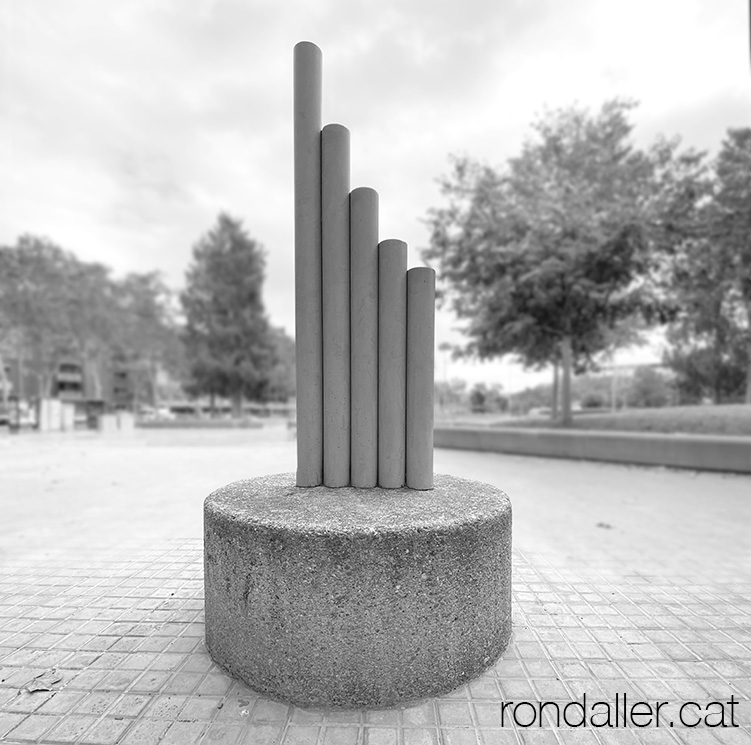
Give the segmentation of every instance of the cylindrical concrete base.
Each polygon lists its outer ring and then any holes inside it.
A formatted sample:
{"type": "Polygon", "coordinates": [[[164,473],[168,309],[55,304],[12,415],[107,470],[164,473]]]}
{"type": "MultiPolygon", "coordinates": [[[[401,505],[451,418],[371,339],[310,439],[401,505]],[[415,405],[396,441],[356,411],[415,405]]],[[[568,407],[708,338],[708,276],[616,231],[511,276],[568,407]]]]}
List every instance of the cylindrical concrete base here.
{"type": "Polygon", "coordinates": [[[205,611],[207,648],[215,662],[262,694],[307,708],[383,708],[445,693],[470,680],[492,665],[507,645],[511,631],[511,504],[503,492],[487,484],[436,474],[433,490],[296,487],[292,473],[235,482],[212,493],[205,502],[205,611]]]}

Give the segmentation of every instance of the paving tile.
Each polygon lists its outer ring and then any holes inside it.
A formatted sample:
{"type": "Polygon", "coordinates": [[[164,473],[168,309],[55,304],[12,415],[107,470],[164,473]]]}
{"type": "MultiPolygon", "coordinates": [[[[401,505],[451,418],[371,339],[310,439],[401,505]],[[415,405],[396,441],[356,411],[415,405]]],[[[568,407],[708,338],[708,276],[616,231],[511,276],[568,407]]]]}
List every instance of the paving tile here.
{"type": "Polygon", "coordinates": [[[441,737],[444,745],[478,745],[478,739],[479,735],[478,731],[474,728],[469,727],[465,728],[455,728],[441,727],[441,737]]]}
{"type": "Polygon", "coordinates": [[[252,718],[254,722],[286,722],[289,715],[290,707],[284,704],[269,700],[261,699],[257,703],[253,711],[252,718]]]}
{"type": "Polygon", "coordinates": [[[136,722],[128,729],[121,741],[121,745],[158,745],[162,740],[163,736],[170,724],[169,722],[144,719],[136,722]]]}
{"type": "Polygon", "coordinates": [[[34,742],[42,738],[51,729],[61,721],[62,715],[57,715],[29,714],[15,727],[8,732],[8,736],[17,740],[34,742]]]}
{"type": "Polygon", "coordinates": [[[310,745],[318,742],[321,729],[320,727],[305,725],[297,725],[289,723],[281,741],[281,745],[310,745]]]}
{"type": "MultiPolygon", "coordinates": [[[[364,728],[364,734],[363,745],[398,745],[399,741],[399,732],[397,728],[381,727],[372,726],[364,728]]],[[[420,731],[418,730],[409,730],[412,731],[420,731]]]]}
{"type": "MultiPolygon", "coordinates": [[[[121,536],[108,547],[96,542],[93,527],[82,524],[68,536],[58,533],[59,551],[55,556],[20,545],[3,555],[0,565],[0,739],[9,743],[215,743],[265,745],[524,745],[528,743],[623,745],[678,743],[745,745],[751,742],[751,573],[747,563],[751,510],[745,498],[751,479],[730,482],[717,475],[704,475],[703,491],[714,496],[707,506],[680,473],[601,465],[564,463],[467,453],[480,477],[494,463],[505,463],[499,482],[518,472],[515,524],[513,638],[502,658],[485,674],[445,696],[401,709],[378,711],[309,711],[271,701],[228,677],[210,660],[203,641],[202,550],[199,521],[184,516],[200,512],[201,493],[188,511],[180,500],[200,475],[190,470],[172,495],[149,483],[131,463],[117,478],[141,478],[138,488],[112,490],[100,514],[118,514],[121,536]],[[546,708],[544,726],[514,726],[513,705],[522,718],[538,702],[605,701],[626,693],[635,700],[671,702],[658,727],[619,730],[554,727],[553,708],[546,708]],[[739,728],[670,728],[666,723],[683,701],[725,700],[733,693],[739,701],[739,728]],[[128,543],[138,512],[134,504],[123,511],[122,500],[137,500],[146,492],[153,507],[167,506],[179,532],[128,543]],[[628,542],[615,531],[586,533],[589,516],[617,503],[630,532],[628,542]],[[62,678],[51,690],[32,693],[22,689],[35,677],[54,670],[62,678]],[[540,496],[538,476],[553,471],[562,475],[547,496],[540,496]],[[621,505],[644,494],[640,520],[621,505]],[[543,539],[534,531],[549,518],[559,521],[543,539]],[[607,480],[608,489],[590,487],[582,474],[607,480]],[[707,548],[709,537],[723,550],[707,548]]],[[[164,459],[182,453],[173,470],[190,469],[184,447],[162,445],[158,458],[134,445],[128,455],[149,460],[165,473],[164,459]]],[[[112,470],[117,449],[93,441],[87,456],[95,468],[112,470]]],[[[0,475],[0,493],[13,480],[13,464],[60,456],[28,449],[22,443],[9,471],[0,475]]],[[[247,472],[248,447],[237,448],[238,475],[247,472]]],[[[271,445],[258,442],[255,449],[268,462],[271,445]]],[[[58,508],[52,503],[35,516],[36,521],[58,508]]],[[[66,498],[74,505],[76,497],[71,484],[66,498]]],[[[285,443],[279,451],[292,453],[292,445],[285,443]]],[[[189,451],[200,461],[203,449],[189,451]]],[[[11,511],[6,519],[21,524],[11,511]]]]}
{"type": "Polygon", "coordinates": [[[223,696],[230,689],[232,682],[224,673],[216,672],[209,672],[199,684],[195,692],[197,695],[206,696],[223,696]]]}
{"type": "Polygon", "coordinates": [[[264,724],[250,723],[245,730],[245,736],[242,741],[242,745],[279,745],[280,739],[282,735],[283,726],[279,724],[264,724]]]}
{"type": "Polygon", "coordinates": [[[54,742],[58,741],[68,743],[76,742],[100,719],[96,716],[86,715],[72,715],[65,717],[55,729],[49,733],[49,739],[54,742]]]}
{"type": "Polygon", "coordinates": [[[150,719],[154,719],[174,721],[187,702],[187,697],[174,695],[162,694],[153,697],[150,704],[143,714],[150,719]]]}
{"type": "Polygon", "coordinates": [[[211,721],[216,718],[223,705],[223,699],[218,697],[190,697],[179,714],[180,719],[189,720],[211,721]]]}
{"type": "Polygon", "coordinates": [[[488,729],[479,731],[481,745],[519,745],[519,741],[517,738],[515,731],[509,730],[488,729]]]}
{"type": "Polygon", "coordinates": [[[2,737],[12,730],[13,728],[17,726],[26,718],[27,714],[0,711],[0,737],[2,737]]]}
{"type": "Polygon", "coordinates": [[[298,724],[321,724],[324,720],[324,711],[307,710],[296,707],[292,707],[289,714],[291,723],[298,724]]]}
{"type": "Polygon", "coordinates": [[[443,726],[472,725],[472,716],[469,702],[461,702],[439,701],[437,705],[438,709],[440,724],[443,726]]]}
{"type": "Polygon", "coordinates": [[[245,734],[245,728],[241,725],[219,722],[214,722],[208,726],[201,742],[206,745],[214,744],[217,745],[235,745],[242,739],[245,734]]]}
{"type": "Polygon", "coordinates": [[[88,730],[84,734],[80,742],[85,743],[91,743],[91,745],[115,745],[120,739],[124,732],[131,723],[130,721],[118,718],[108,717],[104,717],[88,730]]]}
{"type": "Polygon", "coordinates": [[[399,710],[390,709],[392,710],[386,710],[364,711],[364,722],[368,725],[395,726],[399,726],[399,710]]]}
{"type": "Polygon", "coordinates": [[[421,729],[403,728],[402,734],[404,745],[439,745],[439,740],[438,731],[434,729],[420,728],[421,729]]]}
{"type": "Polygon", "coordinates": [[[402,719],[404,726],[413,726],[417,727],[424,726],[432,726],[437,724],[436,707],[440,702],[433,702],[431,701],[402,710],[402,719]]]}
{"type": "Polygon", "coordinates": [[[3,706],[4,711],[23,713],[30,713],[38,710],[54,696],[54,693],[50,691],[40,691],[30,692],[24,689],[18,689],[14,687],[13,695],[7,699],[3,706]]]}
{"type": "Polygon", "coordinates": [[[172,724],[166,732],[161,742],[164,745],[194,745],[200,741],[207,728],[207,724],[202,722],[189,722],[177,721],[172,724]]]}
{"type": "Polygon", "coordinates": [[[358,727],[337,727],[326,727],[324,730],[322,745],[358,745],[360,731],[358,727]]]}

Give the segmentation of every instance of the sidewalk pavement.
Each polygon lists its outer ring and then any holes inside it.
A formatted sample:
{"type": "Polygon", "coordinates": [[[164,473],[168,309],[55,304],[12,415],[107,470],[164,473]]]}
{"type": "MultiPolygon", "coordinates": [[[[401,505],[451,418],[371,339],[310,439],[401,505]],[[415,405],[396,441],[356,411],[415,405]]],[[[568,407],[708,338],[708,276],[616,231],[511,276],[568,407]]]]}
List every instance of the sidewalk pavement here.
{"type": "Polygon", "coordinates": [[[294,443],[284,428],[241,431],[163,431],[104,437],[93,434],[0,436],[0,743],[225,743],[263,745],[478,745],[552,743],[751,743],[751,477],[437,450],[435,470],[495,483],[510,495],[514,510],[514,635],[508,649],[491,671],[453,693],[407,708],[384,711],[310,712],[270,701],[225,675],[207,656],[203,643],[201,505],[207,493],[226,482],[266,473],[294,470],[294,443]],[[608,727],[554,725],[557,712],[586,695],[588,703],[624,701],[669,702],[641,729],[647,717],[608,727]],[[685,721],[707,720],[694,727],[681,726],[678,710],[686,702],[685,721]],[[724,714],[726,727],[710,727],[724,714]]]}

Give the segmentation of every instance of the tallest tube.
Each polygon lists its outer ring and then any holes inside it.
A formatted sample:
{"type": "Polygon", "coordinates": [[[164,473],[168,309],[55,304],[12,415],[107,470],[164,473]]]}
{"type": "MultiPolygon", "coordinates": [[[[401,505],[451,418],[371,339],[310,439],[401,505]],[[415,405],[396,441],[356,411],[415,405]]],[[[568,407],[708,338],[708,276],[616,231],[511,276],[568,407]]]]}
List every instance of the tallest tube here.
{"type": "Polygon", "coordinates": [[[322,52],[316,45],[309,42],[299,42],[294,49],[294,183],[295,205],[295,297],[296,343],[297,429],[297,486],[319,486],[323,481],[323,388],[321,202],[322,52]]]}

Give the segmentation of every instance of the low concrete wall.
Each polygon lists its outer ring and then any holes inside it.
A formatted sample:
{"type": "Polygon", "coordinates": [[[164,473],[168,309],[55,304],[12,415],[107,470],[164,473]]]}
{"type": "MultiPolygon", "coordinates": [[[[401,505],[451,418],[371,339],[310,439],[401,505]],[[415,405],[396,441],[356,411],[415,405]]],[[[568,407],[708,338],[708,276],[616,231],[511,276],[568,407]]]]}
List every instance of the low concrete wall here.
{"type": "Polygon", "coordinates": [[[262,428],[264,425],[263,421],[253,419],[191,418],[185,418],[179,417],[173,420],[140,421],[136,423],[137,428],[145,429],[253,429],[262,428]]]}
{"type": "Polygon", "coordinates": [[[619,432],[603,431],[559,430],[511,428],[485,428],[441,427],[434,430],[434,447],[499,452],[548,457],[594,460],[706,470],[751,473],[751,438],[722,436],[619,432]]]}

